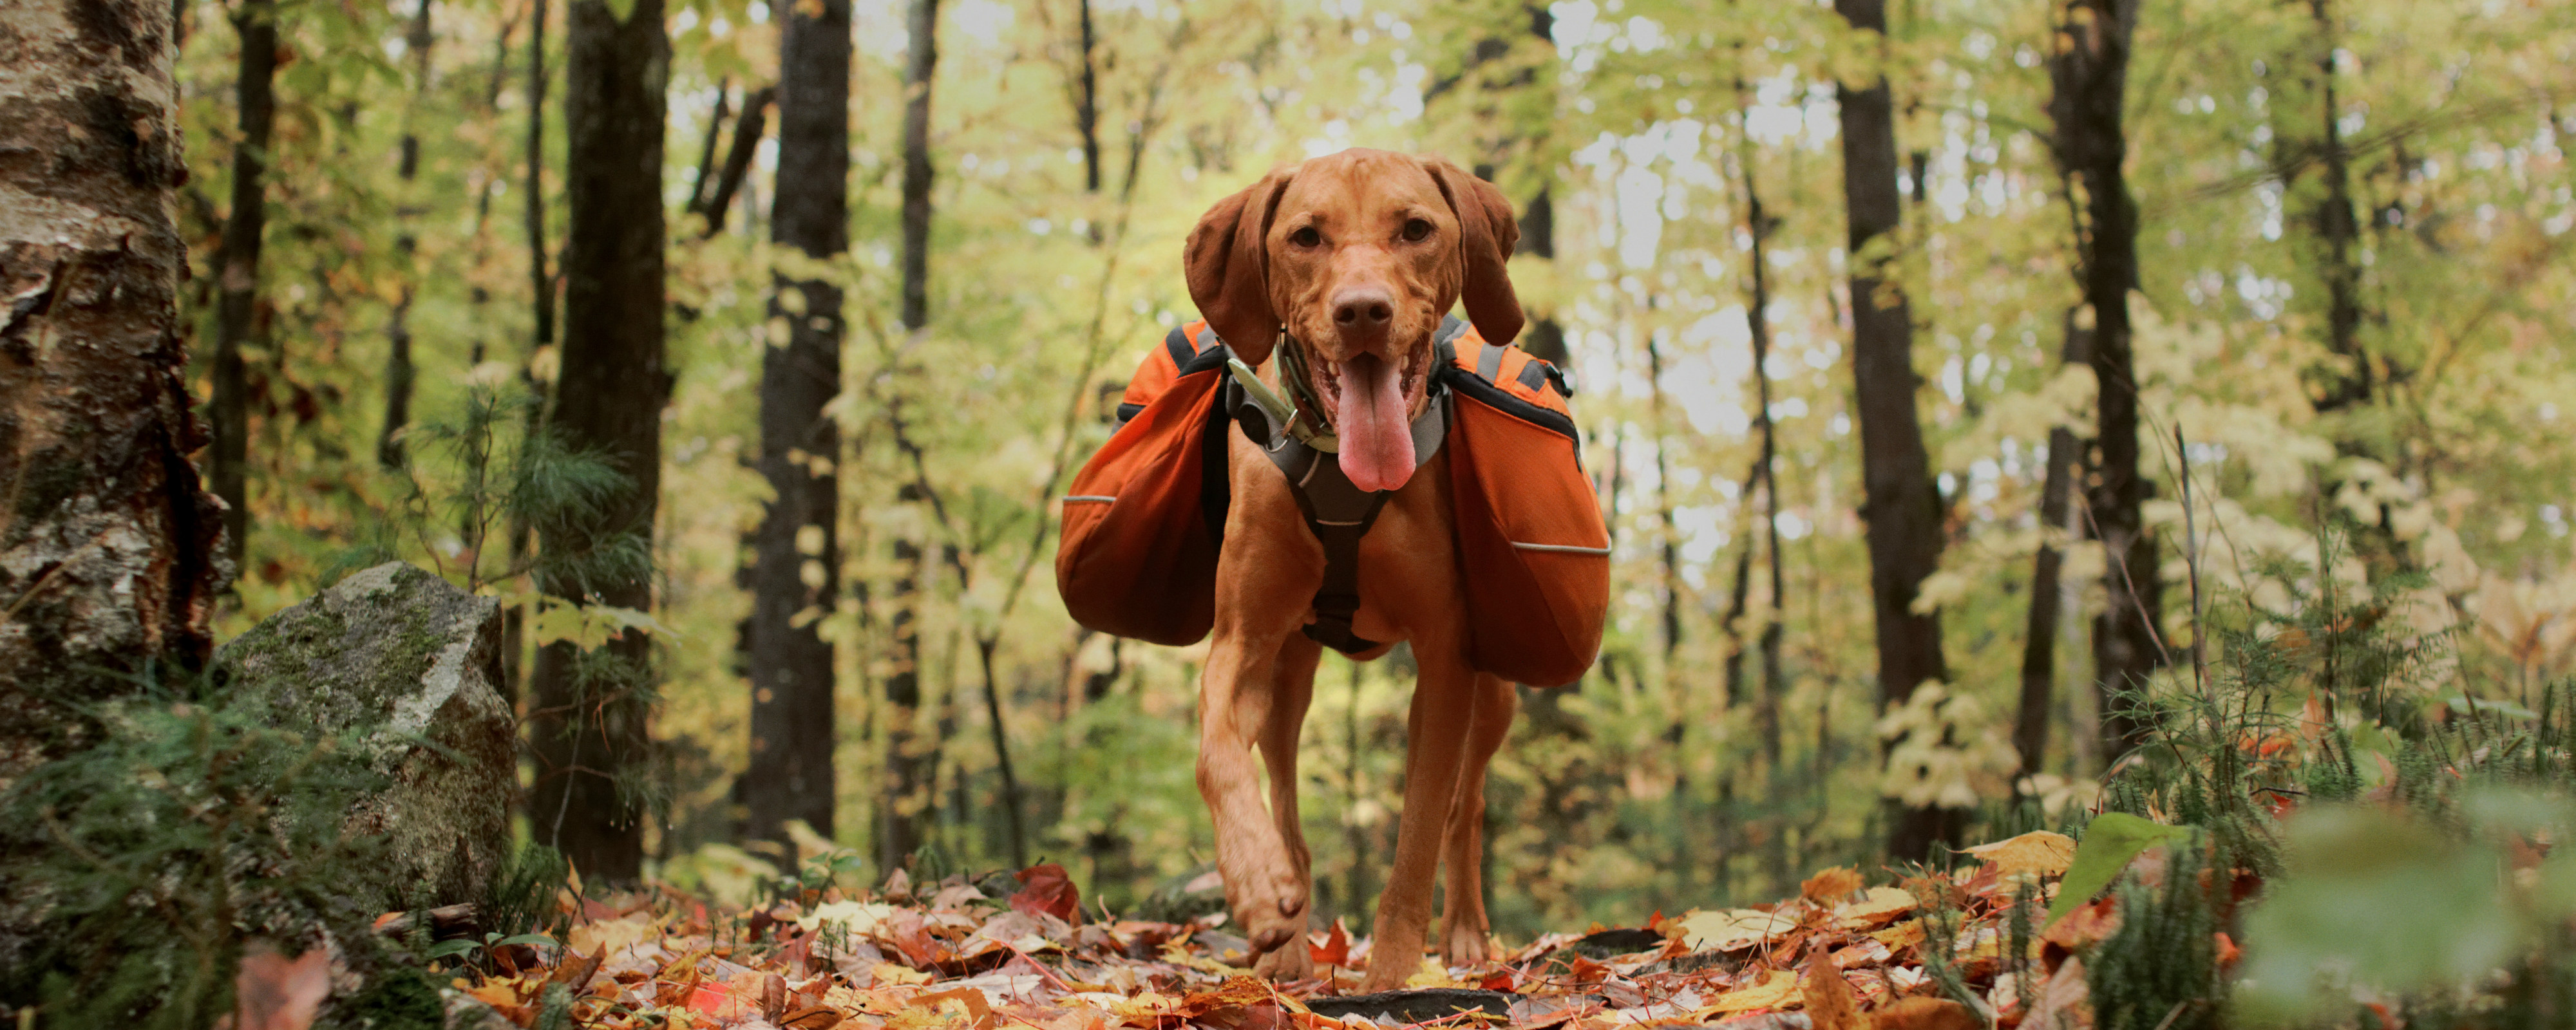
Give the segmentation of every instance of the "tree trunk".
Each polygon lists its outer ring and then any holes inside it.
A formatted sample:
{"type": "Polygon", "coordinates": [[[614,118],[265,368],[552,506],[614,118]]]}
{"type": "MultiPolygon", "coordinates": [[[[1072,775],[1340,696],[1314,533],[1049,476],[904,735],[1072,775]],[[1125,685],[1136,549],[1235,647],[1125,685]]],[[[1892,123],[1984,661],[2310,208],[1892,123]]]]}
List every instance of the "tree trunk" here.
{"type": "Polygon", "coordinates": [[[712,192],[707,195],[698,210],[707,220],[706,239],[723,232],[734,198],[743,185],[759,144],[765,134],[767,110],[778,87],[765,87],[748,95],[736,122],[726,158],[712,192]]]}
{"type": "MultiPolygon", "coordinates": [[[[751,749],[746,784],[751,835],[785,843],[784,820],[801,819],[827,838],[834,831],[834,649],[820,634],[839,592],[838,489],[833,463],[841,453],[838,427],[826,410],[841,386],[842,289],[827,281],[777,278],[770,312],[791,326],[786,344],[765,349],[761,387],[761,472],[774,492],[758,530],[750,631],[751,749]]],[[[791,7],[781,30],[778,172],[772,211],[773,241],[815,259],[832,260],[848,250],[849,92],[852,32],[849,0],[822,0],[813,7],[791,7]]]]}
{"type": "MultiPolygon", "coordinates": [[[[889,591],[889,627],[894,666],[887,679],[886,777],[878,852],[886,869],[901,865],[928,840],[926,829],[936,817],[935,781],[944,730],[922,739],[920,609],[927,570],[927,550],[920,541],[898,536],[890,543],[898,571],[889,591]]],[[[903,134],[901,293],[901,321],[907,332],[918,334],[926,329],[929,230],[932,171],[929,149],[929,116],[936,57],[937,0],[910,0],[903,134]]],[[[926,500],[916,486],[907,485],[898,496],[908,504],[926,500]]],[[[892,418],[901,419],[899,398],[892,418]]]]}
{"type": "Polygon", "coordinates": [[[549,0],[533,0],[526,93],[528,116],[525,139],[524,226],[529,252],[534,324],[532,350],[553,345],[555,338],[555,283],[548,269],[549,259],[543,179],[545,106],[547,97],[546,36],[549,0]]]}
{"type": "MultiPolygon", "coordinates": [[[[583,555],[623,534],[651,538],[659,486],[660,417],[671,383],[664,366],[664,219],[660,190],[668,51],[660,0],[638,0],[622,24],[603,0],[577,0],[570,5],[566,108],[570,226],[564,262],[566,330],[550,427],[570,447],[604,453],[629,479],[595,523],[541,525],[540,545],[555,556],[583,555]]],[[[532,807],[544,840],[563,851],[592,881],[628,882],[640,874],[642,811],[630,781],[647,770],[651,641],[642,632],[628,632],[601,649],[613,663],[585,657],[570,641],[542,647],[532,679],[538,707],[533,729],[540,777],[532,807]]],[[[582,583],[557,574],[541,585],[556,598],[649,611],[650,572],[582,583]]]]}
{"type": "Polygon", "coordinates": [[[2045,534],[2065,527],[2073,478],[2075,439],[2069,429],[2059,426],[2052,427],[2048,440],[2049,451],[2037,519],[2043,536],[2034,556],[2020,680],[2020,690],[2013,738],[2020,761],[2019,772],[2026,776],[2043,770],[2050,708],[2055,698],[2056,639],[2061,621],[2061,554],[2045,534]]]}
{"type": "MultiPolygon", "coordinates": [[[[2312,406],[2321,414],[2368,403],[2374,391],[2374,370],[2357,337],[2363,316],[2359,293],[2360,270],[2354,256],[2359,230],[2351,196],[2349,161],[2341,136],[2336,86],[2336,35],[2331,0],[2308,0],[2319,37],[2317,64],[2320,88],[2321,152],[2326,192],[2314,214],[2316,233],[2325,246],[2320,268],[2328,301],[2328,350],[2346,366],[2327,372],[2325,387],[2312,406]]],[[[2126,37],[2124,29],[2122,55],[2125,63],[2126,37]]]]}
{"type": "Polygon", "coordinates": [[[880,868],[889,870],[900,867],[926,843],[935,800],[931,793],[938,762],[936,741],[923,741],[920,684],[921,652],[919,608],[921,586],[927,570],[923,550],[917,542],[899,535],[891,543],[896,570],[890,593],[893,604],[887,627],[893,662],[886,678],[885,785],[880,795],[881,815],[877,839],[880,868]]]}
{"type": "Polygon", "coordinates": [[[929,146],[931,95],[936,63],[937,0],[911,0],[909,19],[909,50],[905,80],[905,107],[903,125],[903,167],[901,183],[901,324],[909,331],[920,331],[927,323],[928,238],[930,226],[933,177],[929,146]]]}
{"type": "MultiPolygon", "coordinates": [[[[1849,230],[1848,245],[1856,397],[1862,441],[1866,536],[1870,556],[1881,709],[1904,703],[1921,682],[1947,680],[1938,615],[1911,611],[1921,581],[1936,569],[1943,544],[1941,504],[1931,474],[1914,396],[1920,382],[1911,361],[1911,314],[1885,253],[1873,253],[1873,243],[1897,231],[1901,217],[1891,92],[1883,76],[1866,90],[1838,87],[1849,230]]],[[[1927,858],[1935,843],[1951,840],[1959,830],[1955,816],[1942,808],[1892,809],[1889,857],[1900,861],[1927,858]]],[[[1836,0],[1836,11],[1875,45],[1886,30],[1884,0],[1836,0]]]]}
{"type": "Polygon", "coordinates": [[[183,379],[186,356],[176,317],[177,288],[187,252],[170,215],[170,191],[185,179],[171,69],[170,6],[143,0],[26,0],[0,20],[0,52],[12,54],[14,89],[0,123],[0,153],[46,155],[0,163],[0,274],[14,303],[0,318],[0,531],[0,783],[82,742],[81,720],[68,708],[130,684],[112,673],[139,673],[154,658],[193,668],[211,651],[208,617],[230,570],[222,555],[221,513],[186,456],[205,442],[183,379]]]}
{"type": "MultiPolygon", "coordinates": [[[[413,335],[407,320],[416,295],[417,267],[407,268],[397,299],[388,317],[384,417],[377,443],[378,465],[389,470],[402,468],[408,460],[402,434],[408,422],[416,371],[412,354],[413,335]]],[[[419,165],[420,143],[413,120],[430,87],[432,32],[430,0],[418,0],[412,24],[406,36],[407,52],[413,63],[413,102],[401,137],[397,172],[402,194],[397,212],[400,229],[394,246],[400,261],[414,265],[417,246],[415,223],[420,213],[418,200],[412,193],[419,165]]]]}
{"type": "Polygon", "coordinates": [[[268,164],[274,109],[273,83],[278,45],[275,0],[244,0],[232,19],[240,46],[236,76],[236,107],[240,137],[232,164],[231,203],[217,257],[218,306],[216,350],[212,363],[213,395],[210,410],[214,440],[210,472],[214,492],[228,505],[222,515],[225,554],[237,570],[243,558],[247,531],[246,478],[249,398],[242,349],[254,330],[258,304],[259,269],[265,218],[264,174],[268,164]]]}
{"type": "Polygon", "coordinates": [[[2140,688],[2164,659],[2157,626],[2162,590],[2154,539],[2145,526],[2141,509],[2154,488],[2140,473],[2139,403],[2127,296],[2139,281],[2136,248],[2137,215],[2124,181],[2123,95],[2138,0],[2069,0],[2063,13],[2062,50],[2050,61],[2054,92],[2049,112],[2057,127],[2059,156],[2071,180],[2082,187],[2084,199],[2077,251],[2084,301],[2075,329],[2090,317],[2088,348],[2097,383],[2096,468],[2085,497],[2092,527],[2106,552],[2106,604],[2094,625],[2095,687],[2101,705],[2104,759],[2112,761],[2143,742],[2144,728],[2120,695],[2140,688]]]}
{"type": "MultiPolygon", "coordinates": [[[[1097,47],[1095,24],[1091,0],[1077,0],[1078,16],[1079,72],[1075,114],[1084,162],[1086,192],[1097,194],[1102,186],[1101,150],[1098,131],[1099,106],[1095,54],[1097,47]]],[[[1095,225],[1095,238],[1100,231],[1095,225]]]]}

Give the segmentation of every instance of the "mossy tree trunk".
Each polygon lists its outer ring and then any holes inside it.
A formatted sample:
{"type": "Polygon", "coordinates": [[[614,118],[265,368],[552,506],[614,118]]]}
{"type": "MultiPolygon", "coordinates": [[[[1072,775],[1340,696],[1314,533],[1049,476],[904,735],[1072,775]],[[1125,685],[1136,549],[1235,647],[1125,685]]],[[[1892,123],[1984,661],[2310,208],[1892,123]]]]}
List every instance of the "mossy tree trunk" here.
{"type": "Polygon", "coordinates": [[[186,356],[176,317],[177,286],[186,254],[169,211],[171,191],[186,175],[179,147],[169,5],[145,0],[14,0],[0,24],[0,52],[12,56],[11,86],[0,88],[0,154],[44,155],[43,159],[0,161],[0,361],[0,783],[79,741],[78,722],[66,707],[117,681],[90,670],[137,671],[156,658],[194,666],[209,654],[208,615],[230,572],[220,550],[221,511],[186,456],[206,441],[182,378],[186,356]]]}

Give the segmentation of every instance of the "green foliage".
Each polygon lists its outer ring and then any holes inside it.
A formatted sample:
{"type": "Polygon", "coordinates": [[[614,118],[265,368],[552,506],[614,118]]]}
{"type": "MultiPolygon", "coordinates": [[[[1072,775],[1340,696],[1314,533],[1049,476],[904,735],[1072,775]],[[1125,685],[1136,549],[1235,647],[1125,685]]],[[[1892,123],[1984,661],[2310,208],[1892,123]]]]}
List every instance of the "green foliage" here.
{"type": "Polygon", "coordinates": [[[426,422],[408,431],[423,453],[402,469],[408,492],[401,519],[377,526],[378,539],[353,549],[363,555],[398,553],[397,546],[421,556],[462,586],[475,592],[528,577],[561,592],[586,594],[599,585],[649,575],[652,561],[641,526],[604,533],[586,549],[571,551],[532,548],[525,537],[539,525],[602,525],[609,507],[632,480],[601,454],[569,447],[540,422],[541,399],[524,384],[513,382],[498,386],[474,385],[465,391],[452,418],[426,422]]]}
{"type": "Polygon", "coordinates": [[[2132,879],[2119,890],[2120,929],[2087,956],[2086,976],[2098,1030],[2195,1030],[2225,1026],[2227,987],[2217,964],[2213,934],[2220,928],[2217,913],[2229,880],[2224,863],[2207,863],[2203,847],[2171,848],[2160,886],[2132,879]]]}
{"type": "Polygon", "coordinates": [[[342,829],[353,799],[383,782],[365,760],[360,731],[317,740],[274,726],[259,712],[246,711],[199,680],[143,682],[131,696],[87,711],[99,732],[94,746],[38,767],[0,792],[0,851],[17,873],[9,901],[41,916],[31,961],[0,972],[0,1003],[40,1006],[49,1026],[126,1026],[196,1030],[231,1008],[234,976],[245,934],[269,936],[297,948],[318,946],[326,928],[347,948],[370,948],[364,902],[374,843],[342,829]]]}
{"type": "Polygon", "coordinates": [[[2085,825],[2074,857],[2057,896],[2048,909],[2047,920],[2052,923],[2077,906],[2084,904],[2113,882],[2135,857],[2155,844],[2187,842],[2193,834],[2186,829],[2158,824],[2123,812],[2109,812],[2094,818],[2085,825]]]}
{"type": "Polygon", "coordinates": [[[567,886],[571,869],[559,851],[530,841],[511,853],[493,872],[477,908],[478,920],[490,930],[507,936],[535,932],[560,935],[567,919],[556,907],[558,893],[567,886]]]}

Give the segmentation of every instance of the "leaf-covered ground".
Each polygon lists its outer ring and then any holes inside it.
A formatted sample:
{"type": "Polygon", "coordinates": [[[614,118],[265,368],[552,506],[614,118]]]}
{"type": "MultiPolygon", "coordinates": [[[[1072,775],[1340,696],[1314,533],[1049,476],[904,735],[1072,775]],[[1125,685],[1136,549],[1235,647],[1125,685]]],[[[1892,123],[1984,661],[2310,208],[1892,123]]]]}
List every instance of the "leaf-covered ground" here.
{"type": "Polygon", "coordinates": [[[1243,942],[1219,914],[1180,924],[1107,918],[1085,911],[1061,867],[1042,865],[1016,874],[1016,891],[997,898],[960,877],[916,886],[899,875],[879,891],[852,897],[831,889],[747,913],[724,911],[669,888],[580,903],[564,949],[506,945],[454,971],[456,988],[522,1028],[545,1023],[548,985],[566,984],[576,1026],[826,1030],[1026,1027],[1040,1030],[1345,1028],[1412,1025],[1598,1028],[1689,1024],[1784,1030],[2090,1026],[2079,948],[2109,932],[2110,902],[2071,907],[2052,923],[2044,910],[2060,878],[2078,863],[2073,840],[2040,832],[1972,850],[1981,864],[1872,887],[1852,869],[1827,869],[1806,882],[1801,897],[1762,907],[1658,915],[1645,926],[1546,934],[1479,968],[1445,968],[1428,956],[1381,956],[1339,924],[1310,936],[1317,977],[1278,985],[1252,976],[1243,942]],[[1363,971],[1383,960],[1418,968],[1400,995],[1355,995],[1363,971]]]}

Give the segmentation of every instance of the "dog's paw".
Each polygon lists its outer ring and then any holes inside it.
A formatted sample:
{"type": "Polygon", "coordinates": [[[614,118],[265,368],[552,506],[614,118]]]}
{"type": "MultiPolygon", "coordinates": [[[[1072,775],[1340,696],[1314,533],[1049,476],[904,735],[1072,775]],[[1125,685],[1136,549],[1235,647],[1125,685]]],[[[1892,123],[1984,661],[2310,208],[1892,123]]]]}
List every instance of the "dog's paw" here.
{"type": "Polygon", "coordinates": [[[1443,950],[1444,963],[1451,967],[1478,967],[1488,963],[1490,956],[1490,943],[1487,933],[1464,923],[1448,928],[1443,950]]]}
{"type": "Polygon", "coordinates": [[[1302,879],[1291,866],[1281,863],[1273,870],[1247,877],[1238,890],[1229,890],[1234,918],[1241,927],[1254,954],[1266,955],[1294,942],[1302,949],[1308,918],[1308,892],[1302,879]]]}
{"type": "Polygon", "coordinates": [[[1303,934],[1294,937],[1281,947],[1261,953],[1253,966],[1256,974],[1271,981],[1281,983],[1309,979],[1314,975],[1312,952],[1303,934]]]}

